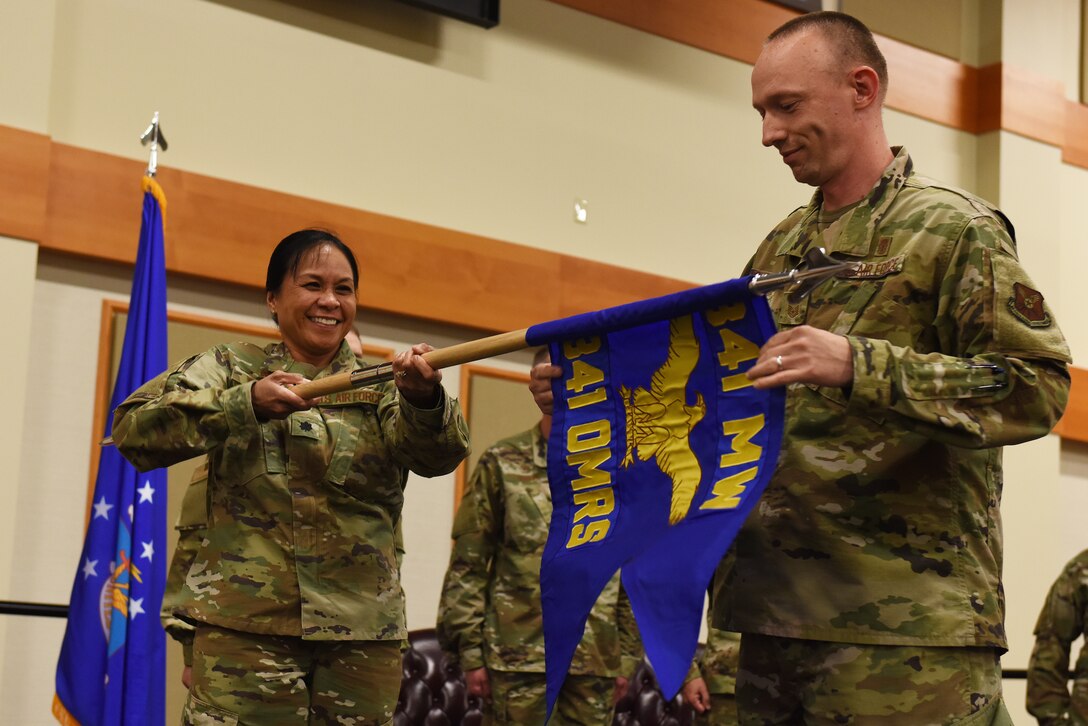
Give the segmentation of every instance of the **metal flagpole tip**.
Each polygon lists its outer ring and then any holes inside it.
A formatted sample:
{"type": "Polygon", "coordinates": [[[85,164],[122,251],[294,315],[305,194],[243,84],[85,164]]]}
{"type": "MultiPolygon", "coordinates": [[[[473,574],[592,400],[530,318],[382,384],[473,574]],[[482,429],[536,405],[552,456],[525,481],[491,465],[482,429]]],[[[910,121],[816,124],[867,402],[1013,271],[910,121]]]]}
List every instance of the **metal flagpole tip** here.
{"type": "Polygon", "coordinates": [[[769,291],[782,288],[790,288],[788,294],[790,303],[800,302],[816,287],[824,281],[854,270],[856,266],[855,262],[841,261],[829,256],[823,248],[811,248],[805,255],[801,263],[793,269],[785,272],[755,275],[749,284],[749,290],[754,294],[764,295],[769,291]]]}
{"type": "Polygon", "coordinates": [[[152,121],[140,137],[141,144],[145,146],[150,146],[149,155],[149,161],[147,169],[147,176],[154,177],[157,170],[157,156],[159,150],[166,151],[168,148],[168,144],[162,131],[159,121],[159,112],[155,111],[153,116],[152,121]]]}

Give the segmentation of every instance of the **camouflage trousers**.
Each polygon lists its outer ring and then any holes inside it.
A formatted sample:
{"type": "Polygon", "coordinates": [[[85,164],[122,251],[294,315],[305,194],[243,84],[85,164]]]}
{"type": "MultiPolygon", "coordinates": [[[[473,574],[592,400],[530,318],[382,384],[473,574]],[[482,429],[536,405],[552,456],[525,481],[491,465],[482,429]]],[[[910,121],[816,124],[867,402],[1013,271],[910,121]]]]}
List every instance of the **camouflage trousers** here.
{"type": "Polygon", "coordinates": [[[898,724],[913,726],[956,724],[1005,726],[1013,723],[1001,699],[1001,672],[998,652],[990,648],[926,647],[844,644],[745,634],[742,641],[736,691],[741,724],[748,726],[815,724],[864,726],[898,724]]]}
{"type": "Polygon", "coordinates": [[[710,709],[702,714],[695,714],[692,726],[738,726],[738,719],[737,704],[734,694],[712,694],[710,696],[710,709]]]}
{"type": "Polygon", "coordinates": [[[193,648],[193,680],[182,718],[183,726],[239,725],[252,726],[274,726],[293,724],[335,724],[339,726],[379,726],[391,724],[401,681],[401,656],[398,641],[307,641],[300,638],[247,633],[200,624],[197,628],[193,648]]]}
{"type": "MultiPolygon", "coordinates": [[[[546,712],[545,676],[541,673],[506,672],[488,669],[492,698],[490,707],[485,710],[485,726],[543,726],[546,712]]],[[[547,726],[609,726],[614,715],[612,698],[615,680],[610,677],[568,675],[547,726]]]]}

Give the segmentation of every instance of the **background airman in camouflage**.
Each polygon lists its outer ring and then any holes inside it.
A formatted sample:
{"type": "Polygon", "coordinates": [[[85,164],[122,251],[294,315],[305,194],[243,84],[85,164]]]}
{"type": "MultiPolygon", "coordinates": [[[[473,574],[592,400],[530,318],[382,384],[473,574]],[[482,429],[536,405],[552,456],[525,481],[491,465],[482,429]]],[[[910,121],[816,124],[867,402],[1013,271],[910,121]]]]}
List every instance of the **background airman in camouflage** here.
{"type": "MultiPolygon", "coordinates": [[[[552,419],[546,415],[537,427],[496,443],[481,455],[455,515],[452,533],[454,544],[439,606],[437,633],[440,645],[464,669],[469,691],[490,700],[485,712],[489,723],[513,726],[543,724],[546,707],[544,645],[539,570],[553,510],[547,474],[547,437],[552,419]]],[[[575,654],[551,719],[550,724],[611,724],[614,701],[627,687],[627,676],[633,674],[641,656],[635,622],[617,573],[604,589],[589,616],[582,641],[575,654]]]]}
{"type": "Polygon", "coordinates": [[[1027,688],[1027,709],[1044,726],[1055,724],[1088,724],[1088,647],[1082,647],[1073,672],[1072,695],[1068,685],[1068,676],[1071,646],[1078,639],[1088,634],[1088,550],[1084,550],[1068,563],[1049,591],[1035,627],[1036,641],[1028,667],[1027,688]]]}
{"type": "MultiPolygon", "coordinates": [[[[713,578],[709,592],[707,641],[690,669],[682,689],[683,698],[695,711],[694,726],[737,726],[738,714],[735,695],[736,675],[739,659],[741,635],[713,627],[712,618],[716,601],[722,597],[721,589],[726,579],[723,572],[713,578]]],[[[732,559],[728,554],[719,566],[719,571],[729,567],[732,559]]]]}
{"type": "Polygon", "coordinates": [[[763,143],[778,150],[798,181],[819,188],[810,203],[778,224],[749,263],[751,272],[780,272],[796,266],[807,249],[823,246],[834,257],[856,263],[853,272],[824,284],[803,300],[773,292],[769,300],[781,331],[768,341],[748,374],[757,388],[789,385],[783,447],[776,474],[735,542],[736,558],[715,623],[744,634],[736,693],[742,723],[1009,723],[1001,698],[999,655],[1005,650],[1000,505],[1002,447],[1045,435],[1062,414],[1068,391],[1069,350],[1042,296],[1019,264],[1010,222],[986,201],[917,175],[906,149],[889,147],[881,114],[887,79],[886,63],[865,25],[841,13],[811,13],[792,20],[770,36],[752,71],[753,104],[763,118],[763,143]]]}

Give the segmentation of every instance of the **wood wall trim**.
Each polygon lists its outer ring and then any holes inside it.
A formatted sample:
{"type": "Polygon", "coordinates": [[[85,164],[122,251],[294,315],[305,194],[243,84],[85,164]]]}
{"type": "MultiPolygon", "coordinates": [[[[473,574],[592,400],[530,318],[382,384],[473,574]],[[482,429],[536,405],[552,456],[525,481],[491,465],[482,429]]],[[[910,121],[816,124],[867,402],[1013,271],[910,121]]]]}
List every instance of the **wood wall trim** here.
{"type": "Polygon", "coordinates": [[[887,107],[971,133],[978,133],[979,83],[979,72],[976,68],[884,36],[876,35],[877,41],[887,61],[890,79],[886,101],[887,107]]]}
{"type": "Polygon", "coordinates": [[[1065,112],[1067,103],[1064,86],[1061,81],[1029,72],[1003,63],[1001,73],[1001,128],[1060,148],[1066,144],[1065,112]]]}
{"type": "Polygon", "coordinates": [[[761,0],[551,0],[552,2],[703,50],[753,65],[762,47],[763,39],[779,26],[801,13],[783,6],[761,0]]]}
{"type": "Polygon", "coordinates": [[[129,304],[105,298],[102,302],[94,399],[92,417],[92,426],[90,448],[89,477],[84,530],[89,526],[94,493],[99,465],[106,412],[111,394],[110,377],[111,354],[114,318],[118,312],[127,312],[129,304]]]}
{"type": "Polygon", "coordinates": [[[1088,369],[1070,366],[1071,384],[1070,394],[1067,406],[1062,417],[1053,431],[1064,439],[1081,442],[1088,442],[1088,369]]]}
{"type": "Polygon", "coordinates": [[[1062,160],[1066,163],[1088,169],[1088,106],[1072,101],[1066,101],[1065,112],[1065,142],[1062,146],[1062,160]]]}
{"type": "Polygon", "coordinates": [[[17,238],[37,241],[41,239],[46,215],[46,209],[51,141],[48,136],[0,125],[0,233],[17,238]]]}
{"type": "MultiPolygon", "coordinates": [[[[1002,64],[977,68],[878,34],[876,39],[887,59],[891,79],[886,102],[887,107],[974,134],[1002,129],[1062,148],[1065,162],[1088,168],[1084,148],[1088,122],[1068,108],[1062,83],[1002,64]],[[1078,121],[1074,127],[1068,123],[1070,116],[1078,121]]],[[[799,14],[767,0],[550,0],[552,2],[719,55],[750,64],[755,62],[764,38],[780,24],[799,14]]],[[[1081,104],[1073,104],[1080,109],[1088,108],[1081,104]]]]}
{"type": "MultiPolygon", "coordinates": [[[[458,399],[461,405],[462,415],[471,429],[472,380],[477,377],[488,377],[523,383],[527,388],[531,378],[527,371],[514,371],[483,365],[470,363],[460,366],[459,392],[458,399]]],[[[455,472],[455,485],[453,505],[453,511],[455,515],[465,491],[468,475],[467,459],[459,464],[455,472]]]]}
{"type": "MultiPolygon", "coordinates": [[[[174,169],[161,169],[158,176],[168,201],[165,232],[167,269],[171,272],[263,289],[265,263],[274,243],[293,230],[319,223],[337,231],[358,255],[362,271],[360,302],[364,308],[497,332],[517,329],[550,319],[690,288],[691,283],[497,240],[174,169]],[[586,279],[595,281],[588,291],[581,287],[586,279]]],[[[40,242],[43,248],[130,264],[134,261],[139,229],[139,181],[145,167],[142,162],[54,142],[49,159],[48,209],[40,242]]]]}

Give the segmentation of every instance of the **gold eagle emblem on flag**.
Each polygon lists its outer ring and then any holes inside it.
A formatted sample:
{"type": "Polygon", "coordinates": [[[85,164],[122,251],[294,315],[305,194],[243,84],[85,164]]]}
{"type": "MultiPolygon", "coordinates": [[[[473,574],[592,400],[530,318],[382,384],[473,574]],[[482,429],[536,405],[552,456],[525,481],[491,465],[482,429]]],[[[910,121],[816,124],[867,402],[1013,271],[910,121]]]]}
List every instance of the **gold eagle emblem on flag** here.
{"type": "Polygon", "coordinates": [[[641,462],[655,459],[659,469],[671,479],[672,487],[669,522],[673,526],[685,518],[702,476],[701,466],[689,443],[690,431],[705,417],[706,407],[702,394],[697,394],[694,406],[686,403],[686,388],[700,356],[699,342],[695,337],[691,315],[670,320],[670,344],[665,363],[651,376],[650,390],[640,387],[632,389],[621,385],[620,392],[624,404],[626,423],[626,453],[621,465],[625,468],[633,464],[636,456],[641,462]]]}

